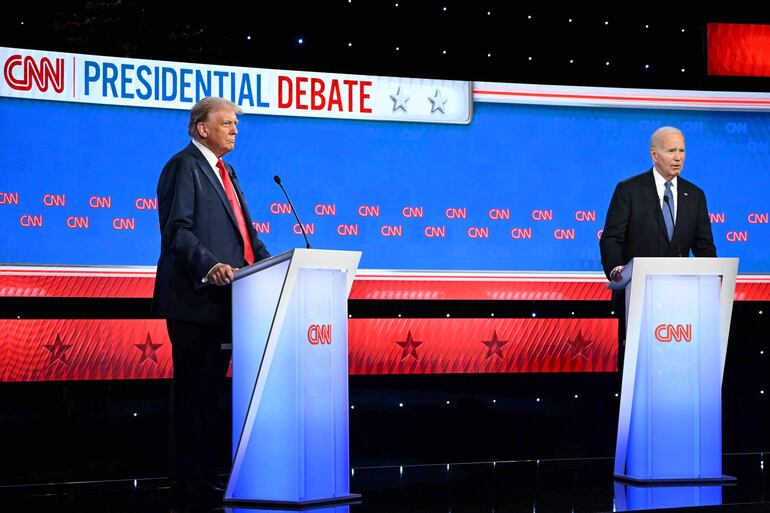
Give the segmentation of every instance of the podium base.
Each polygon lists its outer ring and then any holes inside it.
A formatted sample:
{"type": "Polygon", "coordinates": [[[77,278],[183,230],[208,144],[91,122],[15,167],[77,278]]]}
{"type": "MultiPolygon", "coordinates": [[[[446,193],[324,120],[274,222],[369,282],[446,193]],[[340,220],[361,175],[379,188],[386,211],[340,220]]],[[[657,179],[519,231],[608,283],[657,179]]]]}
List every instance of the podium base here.
{"type": "Polygon", "coordinates": [[[639,486],[687,486],[700,485],[733,484],[737,482],[737,478],[725,475],[700,478],[696,477],[682,478],[640,478],[624,474],[614,474],[614,480],[639,486]]]}
{"type": "Polygon", "coordinates": [[[250,499],[224,498],[222,503],[226,506],[237,506],[247,508],[252,508],[275,509],[282,508],[296,510],[312,509],[325,506],[355,503],[361,500],[361,494],[348,494],[350,495],[334,497],[326,499],[320,499],[305,501],[286,501],[264,500],[250,499]]]}

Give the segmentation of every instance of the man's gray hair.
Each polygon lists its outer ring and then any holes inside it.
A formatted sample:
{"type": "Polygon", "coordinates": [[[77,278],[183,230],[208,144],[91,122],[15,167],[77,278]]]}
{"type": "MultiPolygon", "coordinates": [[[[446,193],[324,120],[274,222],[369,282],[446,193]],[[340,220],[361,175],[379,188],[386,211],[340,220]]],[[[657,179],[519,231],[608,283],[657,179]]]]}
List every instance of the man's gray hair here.
{"type": "Polygon", "coordinates": [[[206,97],[197,102],[192,108],[190,112],[190,117],[188,127],[188,134],[192,137],[197,139],[197,124],[201,122],[205,122],[211,112],[222,109],[233,110],[236,115],[243,114],[241,108],[232,102],[226,99],[218,97],[206,97]]]}
{"type": "Polygon", "coordinates": [[[675,127],[667,126],[659,128],[652,134],[650,141],[650,148],[654,148],[658,147],[662,140],[665,135],[672,133],[676,133],[680,135],[684,138],[683,132],[679,129],[675,127]]]}

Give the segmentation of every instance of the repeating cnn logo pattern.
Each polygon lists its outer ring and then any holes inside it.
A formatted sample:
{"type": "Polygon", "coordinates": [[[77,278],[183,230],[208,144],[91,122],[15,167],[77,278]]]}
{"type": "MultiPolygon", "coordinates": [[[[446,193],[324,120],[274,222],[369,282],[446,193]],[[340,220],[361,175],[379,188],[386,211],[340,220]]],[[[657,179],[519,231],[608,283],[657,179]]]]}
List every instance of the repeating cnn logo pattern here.
{"type": "Polygon", "coordinates": [[[48,57],[41,58],[38,64],[31,56],[23,57],[17,54],[7,58],[4,68],[4,79],[11,89],[22,91],[30,91],[34,82],[40,92],[47,92],[50,84],[55,92],[62,93],[64,89],[64,58],[55,58],[53,63],[48,57]]]}
{"type": "Polygon", "coordinates": [[[660,342],[667,343],[673,341],[680,342],[684,341],[688,343],[692,341],[692,325],[690,324],[683,325],[679,324],[675,325],[669,324],[659,324],[655,330],[655,338],[660,342]]]}
{"type": "Polygon", "coordinates": [[[308,342],[313,345],[326,344],[332,344],[332,324],[312,324],[308,326],[307,335],[308,342]]]}

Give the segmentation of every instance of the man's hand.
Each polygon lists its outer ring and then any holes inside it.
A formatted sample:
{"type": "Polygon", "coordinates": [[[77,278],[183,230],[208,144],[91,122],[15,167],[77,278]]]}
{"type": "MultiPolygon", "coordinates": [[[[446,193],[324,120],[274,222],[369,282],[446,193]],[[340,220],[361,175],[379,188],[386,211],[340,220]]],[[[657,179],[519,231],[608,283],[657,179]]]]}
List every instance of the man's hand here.
{"type": "Polygon", "coordinates": [[[622,277],[621,274],[624,269],[625,266],[620,266],[614,267],[610,273],[610,279],[613,281],[618,282],[622,281],[622,277]]]}
{"type": "Polygon", "coordinates": [[[233,279],[233,272],[238,268],[234,268],[225,263],[221,263],[214,266],[209,272],[207,276],[207,281],[218,286],[223,286],[231,284],[233,279]]]}

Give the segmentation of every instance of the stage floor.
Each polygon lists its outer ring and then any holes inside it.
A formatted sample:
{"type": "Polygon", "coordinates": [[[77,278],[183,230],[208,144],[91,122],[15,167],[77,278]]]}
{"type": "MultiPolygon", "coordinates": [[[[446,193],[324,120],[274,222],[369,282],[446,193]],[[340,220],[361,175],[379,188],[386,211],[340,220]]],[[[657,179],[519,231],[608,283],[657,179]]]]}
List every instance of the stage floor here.
{"type": "MultiPolygon", "coordinates": [[[[681,508],[677,511],[770,511],[770,481],[764,470],[764,453],[724,455],[724,473],[737,477],[737,484],[720,486],[682,487],[640,487],[621,484],[612,480],[613,458],[540,460],[399,466],[361,467],[353,469],[351,492],[363,494],[360,503],[315,510],[319,512],[352,513],[415,513],[592,512],[601,512],[681,508]]],[[[0,510],[22,513],[43,512],[109,513],[114,512],[137,513],[212,511],[243,513],[254,510],[223,508],[220,499],[181,501],[172,497],[164,477],[122,480],[0,487],[0,510]]]]}

